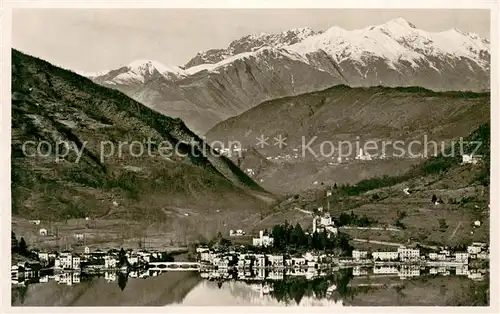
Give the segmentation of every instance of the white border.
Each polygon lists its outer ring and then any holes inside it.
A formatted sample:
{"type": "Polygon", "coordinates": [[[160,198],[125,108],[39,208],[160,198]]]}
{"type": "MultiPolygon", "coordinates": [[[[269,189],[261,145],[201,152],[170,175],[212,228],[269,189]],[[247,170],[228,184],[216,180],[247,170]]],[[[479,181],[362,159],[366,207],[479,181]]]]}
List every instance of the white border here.
{"type": "MultiPolygon", "coordinates": [[[[11,50],[11,8],[18,8],[339,8],[430,9],[491,9],[491,117],[500,117],[498,88],[499,84],[498,72],[499,16],[498,2],[491,0],[478,1],[466,0],[445,1],[441,0],[418,0],[414,1],[388,0],[384,1],[356,0],[335,1],[321,0],[310,1],[286,0],[249,0],[245,1],[229,0],[140,1],[99,1],[93,0],[67,1],[0,0],[1,11],[0,16],[0,48],[1,83],[0,88],[1,110],[0,120],[1,166],[0,170],[1,204],[0,216],[1,220],[1,260],[0,280],[2,287],[2,312],[15,313],[31,313],[35,312],[46,313],[88,313],[92,312],[113,313],[134,313],[138,312],[165,313],[197,313],[201,311],[208,313],[227,313],[280,312],[299,313],[305,310],[300,308],[252,307],[97,307],[11,307],[10,266],[10,230],[11,226],[10,189],[10,141],[11,123],[10,100],[11,50]]],[[[466,312],[499,313],[499,274],[498,270],[499,226],[500,193],[491,193],[490,231],[491,265],[491,290],[490,307],[476,308],[462,307],[363,307],[334,309],[335,311],[357,313],[413,312],[460,313],[466,312]]],[[[498,141],[500,134],[500,125],[492,122],[491,165],[491,191],[499,191],[500,177],[500,165],[496,162],[500,160],[498,141]]],[[[309,313],[331,313],[332,309],[325,307],[306,308],[309,313]]]]}

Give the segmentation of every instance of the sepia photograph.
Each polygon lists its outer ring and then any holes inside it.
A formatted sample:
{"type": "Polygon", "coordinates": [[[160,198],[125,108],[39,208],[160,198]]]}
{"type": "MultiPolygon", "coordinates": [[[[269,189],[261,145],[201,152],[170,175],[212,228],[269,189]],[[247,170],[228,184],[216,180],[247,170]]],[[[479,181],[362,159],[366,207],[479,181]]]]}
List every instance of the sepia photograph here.
{"type": "Polygon", "coordinates": [[[490,307],[490,222],[490,191],[491,86],[492,12],[488,9],[284,8],[25,8],[12,8],[11,42],[2,41],[10,52],[10,124],[10,185],[11,215],[10,274],[11,307],[237,306],[310,307],[437,306],[490,307]]]}

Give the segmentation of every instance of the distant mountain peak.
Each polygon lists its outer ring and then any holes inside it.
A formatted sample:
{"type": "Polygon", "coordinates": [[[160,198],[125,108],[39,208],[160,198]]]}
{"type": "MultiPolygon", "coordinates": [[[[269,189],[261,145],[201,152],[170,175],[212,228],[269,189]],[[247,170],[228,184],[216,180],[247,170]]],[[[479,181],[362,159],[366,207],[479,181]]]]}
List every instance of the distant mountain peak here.
{"type": "Polygon", "coordinates": [[[267,46],[277,48],[288,46],[302,41],[307,38],[322,33],[307,27],[300,27],[282,31],[277,33],[268,33],[264,32],[256,34],[252,34],[241,37],[231,42],[227,48],[223,49],[212,49],[201,51],[193,58],[185,64],[184,68],[186,69],[204,64],[215,64],[230,57],[243,53],[253,52],[267,46]]]}
{"type": "Polygon", "coordinates": [[[398,17],[387,22],[386,25],[397,25],[408,28],[416,29],[416,26],[407,20],[402,17],[398,17]]]}
{"type": "Polygon", "coordinates": [[[141,60],[136,60],[128,64],[127,67],[129,70],[143,74],[147,74],[152,75],[155,70],[162,74],[164,74],[185,75],[182,69],[178,67],[174,66],[167,66],[159,62],[154,60],[150,60],[140,59],[141,60]]]}

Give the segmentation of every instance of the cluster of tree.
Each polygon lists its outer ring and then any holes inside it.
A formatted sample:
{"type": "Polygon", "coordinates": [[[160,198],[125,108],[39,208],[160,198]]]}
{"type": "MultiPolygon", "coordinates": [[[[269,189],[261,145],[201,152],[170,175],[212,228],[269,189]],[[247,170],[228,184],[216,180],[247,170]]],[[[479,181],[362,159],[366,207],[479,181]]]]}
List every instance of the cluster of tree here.
{"type": "Polygon", "coordinates": [[[293,247],[298,248],[307,247],[309,242],[309,238],[305,233],[299,223],[294,226],[285,221],[285,223],[276,225],[273,227],[271,233],[274,240],[273,244],[274,248],[282,250],[289,247],[293,247]]]}
{"type": "Polygon", "coordinates": [[[286,222],[283,224],[275,225],[272,229],[272,236],[274,240],[273,244],[273,248],[280,251],[292,249],[301,250],[321,250],[334,252],[337,255],[346,255],[351,253],[353,248],[349,243],[349,239],[347,235],[339,232],[337,236],[331,235],[325,230],[321,232],[315,232],[311,235],[306,235],[301,226],[297,223],[294,227],[286,222]]]}
{"type": "Polygon", "coordinates": [[[344,184],[339,187],[340,193],[350,196],[354,196],[359,195],[364,192],[379,188],[390,186],[401,182],[407,179],[405,176],[389,176],[385,175],[381,177],[377,177],[360,181],[356,185],[344,184]]]}
{"type": "Polygon", "coordinates": [[[23,256],[35,259],[38,259],[38,255],[32,252],[28,249],[28,246],[24,238],[22,236],[19,240],[16,238],[16,234],[12,231],[11,232],[11,253],[15,253],[23,256]]]}
{"type": "Polygon", "coordinates": [[[364,215],[362,216],[361,217],[351,211],[351,213],[350,214],[342,213],[340,215],[337,224],[339,226],[353,226],[366,227],[374,224],[378,222],[377,221],[364,215]]]}

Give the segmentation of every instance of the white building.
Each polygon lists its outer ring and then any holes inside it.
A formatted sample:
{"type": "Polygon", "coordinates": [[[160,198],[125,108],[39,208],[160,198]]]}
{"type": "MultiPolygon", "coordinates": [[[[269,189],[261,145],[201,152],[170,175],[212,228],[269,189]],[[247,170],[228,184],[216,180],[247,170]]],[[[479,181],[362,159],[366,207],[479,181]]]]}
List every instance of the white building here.
{"type": "Polygon", "coordinates": [[[461,267],[456,267],[455,272],[456,270],[456,275],[463,275],[467,276],[469,273],[468,267],[465,265],[461,267]]]}
{"type": "Polygon", "coordinates": [[[352,256],[355,260],[366,259],[368,256],[368,252],[366,251],[353,250],[352,252],[352,256]]]}
{"type": "Polygon", "coordinates": [[[419,249],[407,248],[403,246],[398,248],[398,252],[400,260],[405,261],[414,261],[420,259],[420,253],[419,249]]]}
{"type": "Polygon", "coordinates": [[[84,238],[84,234],[75,234],[73,235],[76,240],[83,240],[84,238]]]}
{"type": "Polygon", "coordinates": [[[233,237],[236,236],[241,236],[245,235],[245,232],[241,229],[237,229],[239,230],[234,231],[236,230],[230,230],[229,235],[233,237]]]}
{"type": "Polygon", "coordinates": [[[449,258],[446,254],[440,253],[438,254],[437,255],[437,260],[440,261],[445,261],[449,258]]]}
{"type": "Polygon", "coordinates": [[[437,260],[438,258],[438,254],[434,252],[430,252],[432,253],[429,253],[429,259],[432,260],[437,260]]]}
{"type": "Polygon", "coordinates": [[[270,264],[275,267],[280,267],[284,266],[284,260],[283,255],[268,255],[268,259],[270,264]]]}
{"type": "Polygon", "coordinates": [[[482,247],[473,245],[471,245],[467,247],[467,252],[470,254],[477,254],[481,252],[482,251],[482,247]]]}
{"type": "Polygon", "coordinates": [[[455,255],[455,260],[461,262],[467,262],[469,258],[469,253],[465,252],[456,252],[455,255]]]}
{"type": "Polygon", "coordinates": [[[473,155],[466,154],[462,155],[462,164],[476,164],[480,161],[482,160],[482,156],[474,155],[473,155]]]}
{"type": "Polygon", "coordinates": [[[48,234],[48,233],[47,229],[43,228],[40,228],[39,231],[39,235],[42,236],[47,236],[48,234]]]}
{"type": "MultiPolygon", "coordinates": [[[[317,216],[313,217],[313,221],[312,234],[316,232],[322,232],[326,230],[328,233],[328,237],[333,234],[335,237],[338,233],[338,229],[334,226],[334,223],[329,213],[325,213],[325,214],[321,216],[317,216]]],[[[320,208],[318,208],[319,211],[323,209],[321,206],[320,208]]]]}
{"type": "Polygon", "coordinates": [[[84,254],[90,254],[90,249],[87,245],[84,249],[84,254]]]}
{"type": "Polygon", "coordinates": [[[306,259],[303,257],[292,257],[290,260],[290,266],[305,266],[307,263],[306,259]]]}
{"type": "Polygon", "coordinates": [[[258,268],[265,267],[266,267],[266,256],[263,254],[256,254],[255,257],[255,262],[254,266],[258,268]]]}
{"type": "Polygon", "coordinates": [[[261,230],[259,233],[259,238],[253,238],[253,245],[259,247],[265,247],[273,245],[274,239],[268,235],[264,235],[264,231],[261,230]]]}
{"type": "Polygon", "coordinates": [[[128,257],[127,255],[127,260],[130,265],[135,265],[139,263],[139,256],[135,255],[129,255],[128,257]]]}
{"type": "Polygon", "coordinates": [[[117,267],[118,263],[118,259],[114,258],[116,257],[109,256],[105,256],[104,260],[105,264],[105,269],[113,269],[117,267]]]}
{"type": "Polygon", "coordinates": [[[207,251],[200,252],[200,260],[202,261],[211,262],[213,259],[213,255],[209,250],[205,250],[207,251]]]}
{"type": "Polygon", "coordinates": [[[396,251],[380,251],[378,252],[373,252],[372,255],[373,260],[392,261],[397,260],[399,257],[399,253],[396,251]]]}
{"type": "Polygon", "coordinates": [[[47,252],[38,252],[38,257],[41,262],[45,262],[43,263],[49,262],[49,253],[47,252]]]}
{"type": "Polygon", "coordinates": [[[80,258],[72,255],[72,253],[68,252],[63,252],[55,259],[55,263],[54,268],[57,269],[79,269],[80,267],[80,258]]]}
{"type": "Polygon", "coordinates": [[[72,261],[72,269],[80,269],[81,261],[80,257],[73,256],[72,261]]]}

